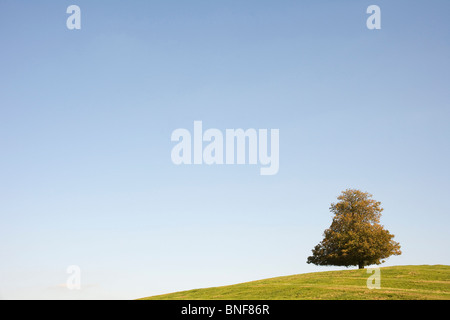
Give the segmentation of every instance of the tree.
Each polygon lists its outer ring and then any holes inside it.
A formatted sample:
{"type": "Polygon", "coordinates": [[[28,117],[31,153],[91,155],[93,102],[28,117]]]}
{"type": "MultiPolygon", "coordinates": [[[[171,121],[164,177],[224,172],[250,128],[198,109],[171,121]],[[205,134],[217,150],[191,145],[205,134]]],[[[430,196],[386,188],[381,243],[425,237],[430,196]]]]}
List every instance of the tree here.
{"type": "Polygon", "coordinates": [[[307,258],[307,263],[312,263],[318,265],[322,265],[351,266],[356,265],[361,269],[368,265],[383,263],[385,259],[392,255],[401,255],[400,246],[398,242],[393,241],[394,235],[389,233],[380,223],[381,213],[383,209],[380,202],[371,199],[371,194],[354,189],[347,189],[336,198],[340,201],[331,204],[330,210],[334,215],[332,223],[330,227],[324,231],[324,238],[312,251],[313,255],[307,258]]]}

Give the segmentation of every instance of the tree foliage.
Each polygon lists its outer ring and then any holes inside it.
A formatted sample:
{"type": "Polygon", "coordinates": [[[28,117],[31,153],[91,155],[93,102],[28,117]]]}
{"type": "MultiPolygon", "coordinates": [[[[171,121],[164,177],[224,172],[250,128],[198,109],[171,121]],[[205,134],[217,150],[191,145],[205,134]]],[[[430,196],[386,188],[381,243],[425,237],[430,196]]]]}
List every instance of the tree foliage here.
{"type": "Polygon", "coordinates": [[[394,235],[390,233],[380,224],[381,213],[383,209],[380,202],[371,199],[371,194],[354,189],[346,189],[337,199],[340,201],[331,204],[330,210],[334,215],[333,220],[330,227],[324,231],[324,238],[312,251],[312,256],[308,257],[307,262],[319,265],[351,266],[356,265],[362,268],[367,265],[378,264],[383,263],[385,259],[392,255],[401,255],[399,243],[393,240],[394,235]]]}

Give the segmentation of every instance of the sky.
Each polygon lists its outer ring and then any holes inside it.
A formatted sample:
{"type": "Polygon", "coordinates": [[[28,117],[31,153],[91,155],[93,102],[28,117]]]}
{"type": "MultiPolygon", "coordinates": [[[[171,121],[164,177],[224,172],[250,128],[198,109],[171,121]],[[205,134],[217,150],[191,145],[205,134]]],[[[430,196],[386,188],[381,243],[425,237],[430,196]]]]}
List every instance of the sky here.
{"type": "Polygon", "coordinates": [[[371,193],[384,209],[381,222],[402,246],[402,255],[391,257],[381,266],[423,264],[450,264],[449,208],[450,178],[450,26],[448,17],[450,2],[446,0],[422,1],[271,1],[266,0],[226,1],[24,1],[0,0],[0,299],[131,299],[183,290],[231,284],[279,276],[341,269],[311,265],[305,262],[333,219],[329,207],[344,189],[354,188],[371,193]],[[181,127],[193,132],[194,121],[202,121],[203,129],[279,129],[279,172],[274,175],[260,175],[260,165],[176,165],[171,161],[172,132],[181,127]],[[375,4],[381,8],[381,29],[369,30],[366,25],[368,6],[375,4]],[[78,5],[81,11],[81,29],[67,29],[67,6],[78,5]],[[79,266],[80,290],[69,290],[67,267],[79,266]]]}

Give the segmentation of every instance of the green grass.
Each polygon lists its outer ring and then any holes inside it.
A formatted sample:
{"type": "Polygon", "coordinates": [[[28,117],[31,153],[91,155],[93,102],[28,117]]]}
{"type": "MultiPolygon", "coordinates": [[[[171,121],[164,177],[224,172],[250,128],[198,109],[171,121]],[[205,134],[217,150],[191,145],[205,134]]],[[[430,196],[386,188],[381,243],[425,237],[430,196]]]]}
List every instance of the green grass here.
{"type": "Polygon", "coordinates": [[[376,300],[380,299],[403,300],[427,300],[450,299],[450,266],[444,265],[421,265],[417,266],[405,266],[381,267],[381,289],[367,289],[367,280],[370,275],[366,270],[351,270],[319,272],[272,278],[227,286],[198,289],[142,298],[142,300],[275,300],[279,299],[286,300],[316,299],[335,300],[376,300]]]}

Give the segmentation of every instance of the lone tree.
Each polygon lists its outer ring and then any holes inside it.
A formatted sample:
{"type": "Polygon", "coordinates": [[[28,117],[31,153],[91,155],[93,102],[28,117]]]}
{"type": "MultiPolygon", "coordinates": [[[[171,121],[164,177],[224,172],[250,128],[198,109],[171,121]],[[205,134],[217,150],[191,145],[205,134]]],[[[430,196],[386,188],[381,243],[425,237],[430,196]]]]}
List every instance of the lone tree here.
{"type": "Polygon", "coordinates": [[[372,195],[368,193],[353,189],[346,189],[337,199],[340,201],[331,204],[330,210],[334,215],[332,223],[330,227],[324,231],[324,238],[312,251],[312,256],[308,257],[307,262],[319,265],[351,266],[356,265],[361,269],[368,265],[383,263],[385,259],[392,255],[401,255],[400,246],[398,242],[393,241],[394,235],[391,234],[380,225],[380,219],[383,208],[380,207],[381,203],[371,199],[372,195]]]}

